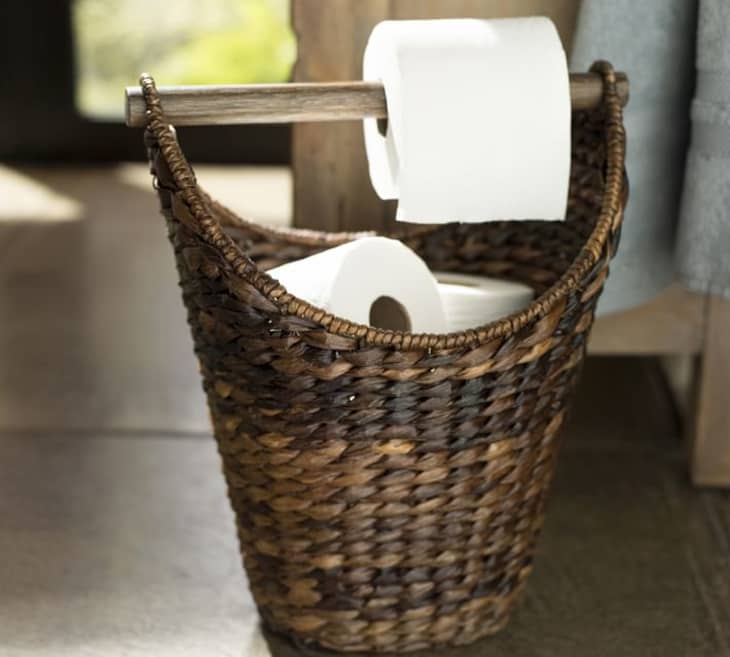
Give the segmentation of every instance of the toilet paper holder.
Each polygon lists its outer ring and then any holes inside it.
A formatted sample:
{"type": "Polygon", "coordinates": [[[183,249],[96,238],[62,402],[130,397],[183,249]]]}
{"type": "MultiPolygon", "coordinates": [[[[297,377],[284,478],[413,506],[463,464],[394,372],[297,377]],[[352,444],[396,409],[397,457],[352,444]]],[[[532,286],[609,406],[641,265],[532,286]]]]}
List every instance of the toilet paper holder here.
{"type": "MultiPolygon", "coordinates": [[[[368,118],[387,119],[386,99],[382,84],[368,81],[344,81],[346,82],[230,85],[162,86],[156,89],[164,105],[166,118],[170,123],[181,126],[357,120],[368,118]]],[[[603,98],[604,82],[599,72],[570,73],[570,89],[572,110],[589,110],[599,106],[603,98]]],[[[144,127],[146,114],[145,101],[140,86],[125,88],[125,119],[128,127],[144,127]]],[[[615,72],[617,94],[622,106],[628,101],[629,87],[626,73],[615,72]]]]}
{"type": "MultiPolygon", "coordinates": [[[[570,221],[525,223],[512,221],[420,227],[396,235],[434,270],[496,276],[532,287],[537,298],[517,313],[474,329],[446,334],[418,334],[357,324],[297,297],[265,272],[363,235],[264,227],[243,219],[204,193],[170,125],[175,93],[167,92],[163,103],[151,77],[143,78],[146,127],[144,140],[154,184],[166,222],[233,507],[249,585],[268,634],[281,635],[306,650],[399,652],[467,643],[503,629],[522,594],[530,572],[560,443],[559,436],[581,368],[596,304],[618,244],[627,192],[624,128],[616,75],[608,62],[596,62],[591,69],[602,76],[605,90],[596,111],[576,112],[574,118],[570,221]]],[[[280,85],[278,106],[265,94],[256,110],[259,122],[298,120],[311,109],[290,85],[280,85]]],[[[232,122],[204,91],[174,119],[183,125],[232,122]]],[[[317,120],[357,118],[385,113],[382,95],[380,105],[367,111],[354,102],[345,118],[330,96],[317,120]]],[[[236,91],[233,117],[246,122],[252,109],[236,91]]],[[[342,101],[341,85],[334,85],[334,101],[342,101]]],[[[377,97],[370,83],[364,98],[377,97]]],[[[573,88],[573,109],[581,107],[573,88]]]]}

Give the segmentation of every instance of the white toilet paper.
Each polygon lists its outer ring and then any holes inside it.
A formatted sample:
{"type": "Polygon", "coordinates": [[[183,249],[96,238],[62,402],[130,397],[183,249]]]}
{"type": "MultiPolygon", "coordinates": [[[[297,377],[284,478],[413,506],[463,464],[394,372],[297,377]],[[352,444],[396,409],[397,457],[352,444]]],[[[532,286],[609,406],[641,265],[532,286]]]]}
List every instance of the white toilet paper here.
{"type": "Polygon", "coordinates": [[[399,241],[381,237],[366,237],[329,249],[318,254],[271,269],[267,273],[280,282],[292,294],[334,314],[354,322],[386,329],[409,331],[416,333],[446,333],[446,322],[436,280],[420,257],[399,241]]]}
{"type": "Polygon", "coordinates": [[[449,332],[455,332],[477,327],[504,317],[529,305],[534,295],[533,290],[526,285],[489,278],[449,272],[435,272],[449,332]]]}
{"type": "Polygon", "coordinates": [[[397,220],[421,223],[472,222],[506,219],[564,219],[566,210],[570,164],[570,93],[566,57],[553,22],[543,17],[490,20],[468,19],[385,21],[374,27],[364,54],[363,78],[384,84],[388,111],[388,128],[385,138],[379,133],[376,119],[365,120],[365,141],[372,184],[382,199],[399,199],[397,220]]]}

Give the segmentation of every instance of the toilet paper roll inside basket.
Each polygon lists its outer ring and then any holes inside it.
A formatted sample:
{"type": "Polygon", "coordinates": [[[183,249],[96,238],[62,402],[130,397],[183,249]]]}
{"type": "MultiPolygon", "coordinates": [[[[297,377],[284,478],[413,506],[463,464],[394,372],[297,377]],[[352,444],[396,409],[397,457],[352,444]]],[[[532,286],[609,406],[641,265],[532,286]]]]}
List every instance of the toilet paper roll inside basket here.
{"type": "Polygon", "coordinates": [[[569,186],[571,113],[569,79],[566,58],[556,28],[548,18],[468,19],[384,21],[373,29],[364,54],[363,79],[383,82],[388,113],[387,132],[383,137],[376,119],[365,119],[364,129],[371,181],[380,198],[399,200],[396,219],[417,223],[476,222],[504,219],[564,219],[569,186]]]}
{"type": "Polygon", "coordinates": [[[354,322],[386,329],[425,333],[446,333],[446,322],[436,280],[420,257],[398,240],[381,237],[364,237],[321,252],[312,256],[271,269],[267,273],[286,287],[288,292],[334,314],[354,322]]]}
{"type": "Polygon", "coordinates": [[[531,288],[523,284],[491,278],[448,272],[435,272],[449,332],[455,332],[475,328],[507,316],[527,306],[533,299],[534,293],[531,288]]]}

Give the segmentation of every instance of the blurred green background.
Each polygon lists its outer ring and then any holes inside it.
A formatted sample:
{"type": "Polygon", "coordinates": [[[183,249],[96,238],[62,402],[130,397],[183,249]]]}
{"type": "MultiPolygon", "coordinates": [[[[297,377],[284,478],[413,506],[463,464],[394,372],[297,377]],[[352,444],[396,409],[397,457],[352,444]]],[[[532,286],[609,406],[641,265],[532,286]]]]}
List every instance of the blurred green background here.
{"type": "Polygon", "coordinates": [[[151,72],[160,85],[282,82],[288,80],[296,54],[295,38],[290,27],[289,0],[177,0],[173,3],[162,0],[74,0],[73,19],[77,76],[76,103],[81,113],[92,118],[118,120],[123,116],[122,88],[136,84],[141,71],[151,72]]]}

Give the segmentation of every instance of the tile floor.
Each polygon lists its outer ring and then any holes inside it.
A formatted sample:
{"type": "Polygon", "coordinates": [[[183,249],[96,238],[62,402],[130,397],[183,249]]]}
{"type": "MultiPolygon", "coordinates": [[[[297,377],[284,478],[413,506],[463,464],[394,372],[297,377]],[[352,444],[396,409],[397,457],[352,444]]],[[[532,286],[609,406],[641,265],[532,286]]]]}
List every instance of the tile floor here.
{"type": "MultiPolygon", "coordinates": [[[[0,168],[0,657],[181,656],[291,657],[301,654],[280,638],[262,636],[238,557],[235,536],[163,227],[144,165],[76,169],[0,168]]],[[[567,434],[535,570],[524,601],[506,631],[492,639],[440,654],[451,657],[553,657],[569,655],[612,657],[730,657],[730,492],[693,490],[687,482],[676,417],[652,362],[628,359],[590,359],[567,434]]],[[[289,217],[290,181],[286,170],[199,168],[199,179],[224,202],[260,221],[282,223],[289,217]]]]}

